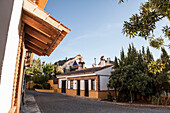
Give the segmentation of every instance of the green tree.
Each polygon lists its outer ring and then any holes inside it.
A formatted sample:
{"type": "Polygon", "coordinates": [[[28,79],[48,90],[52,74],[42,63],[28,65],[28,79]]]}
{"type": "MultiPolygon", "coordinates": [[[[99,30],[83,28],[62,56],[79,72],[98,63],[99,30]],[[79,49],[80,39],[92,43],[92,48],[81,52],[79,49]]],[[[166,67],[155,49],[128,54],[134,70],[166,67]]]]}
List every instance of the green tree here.
{"type": "Polygon", "coordinates": [[[51,74],[54,70],[54,64],[53,66],[50,62],[50,64],[46,64],[45,62],[40,62],[42,61],[38,58],[39,59],[33,59],[33,62],[30,68],[29,66],[26,70],[26,75],[31,77],[28,77],[32,79],[34,83],[38,85],[39,84],[43,86],[45,86],[42,84],[45,84],[49,79],[51,74]]]}
{"type": "MultiPolygon", "coordinates": [[[[143,3],[140,7],[139,14],[135,14],[131,16],[128,23],[128,21],[124,21],[123,30],[122,29],[124,35],[131,37],[129,38],[133,38],[137,36],[142,37],[149,41],[151,46],[158,49],[162,46],[164,46],[170,48],[170,42],[169,44],[170,36],[170,28],[168,25],[164,26],[163,25],[162,31],[164,35],[162,38],[162,36],[158,37],[155,37],[154,34],[153,34],[156,27],[156,23],[163,19],[164,18],[168,18],[166,19],[170,20],[170,9],[169,11],[170,1],[168,0],[148,0],[148,2],[143,3]],[[167,44],[164,40],[168,39],[167,44]]],[[[124,0],[119,0],[119,4],[120,3],[124,2],[124,0]]]]}
{"type": "Polygon", "coordinates": [[[143,95],[145,95],[145,93],[147,86],[149,80],[150,80],[146,73],[144,73],[136,67],[138,66],[136,65],[129,65],[124,67],[123,66],[123,70],[122,77],[124,82],[123,83],[123,87],[126,87],[129,91],[131,99],[131,102],[132,104],[135,92],[138,92],[142,94],[143,95]]]}
{"type": "Polygon", "coordinates": [[[118,89],[121,85],[121,79],[120,81],[121,77],[121,74],[118,62],[117,57],[115,57],[114,64],[114,70],[111,74],[110,79],[108,85],[109,88],[114,88],[114,92],[115,90],[114,95],[114,99],[116,99],[116,95],[117,87],[118,89]]]}
{"type": "Polygon", "coordinates": [[[30,75],[34,75],[38,76],[42,75],[43,72],[42,67],[41,61],[38,57],[38,59],[33,59],[33,63],[32,63],[31,67],[26,68],[26,74],[32,76],[30,75]]]}
{"type": "MultiPolygon", "coordinates": [[[[133,97],[134,97],[136,92],[140,93],[142,95],[146,95],[144,94],[150,93],[152,92],[150,88],[151,87],[148,87],[151,80],[147,73],[147,67],[144,66],[147,65],[147,61],[144,62],[144,58],[145,59],[147,59],[147,55],[147,54],[143,55],[141,51],[138,52],[135,47],[131,44],[128,49],[127,55],[126,57],[122,48],[121,54],[121,58],[119,59],[118,60],[116,56],[115,58],[114,65],[114,70],[111,75],[109,81],[108,87],[112,88],[119,89],[119,92],[123,91],[127,89],[131,98],[131,102],[133,102],[133,97]],[[145,58],[144,57],[145,55],[145,58]]],[[[148,50],[148,55],[152,56],[149,53],[151,52],[148,50]]],[[[143,46],[143,53],[145,53],[144,48],[143,46]]],[[[150,57],[148,57],[149,60],[150,57]]]]}
{"type": "Polygon", "coordinates": [[[170,91],[170,58],[168,54],[164,48],[161,48],[162,53],[161,56],[161,60],[163,65],[165,66],[162,72],[159,74],[158,79],[159,84],[161,84],[160,87],[161,87],[161,91],[166,93],[166,96],[168,96],[168,94],[170,91]]]}
{"type": "Polygon", "coordinates": [[[54,64],[48,63],[49,64],[46,63],[43,67],[43,74],[44,72],[45,76],[49,76],[51,78],[52,77],[52,73],[53,73],[55,69],[54,64]]]}

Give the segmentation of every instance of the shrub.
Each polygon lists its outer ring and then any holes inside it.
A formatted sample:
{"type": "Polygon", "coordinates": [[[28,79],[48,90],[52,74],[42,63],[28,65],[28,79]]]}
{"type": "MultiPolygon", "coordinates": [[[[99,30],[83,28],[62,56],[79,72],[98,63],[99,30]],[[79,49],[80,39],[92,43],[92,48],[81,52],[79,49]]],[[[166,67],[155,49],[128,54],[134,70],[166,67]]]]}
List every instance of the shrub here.
{"type": "Polygon", "coordinates": [[[170,105],[170,98],[166,97],[159,97],[153,96],[152,99],[152,104],[159,105],[170,105]]]}
{"type": "Polygon", "coordinates": [[[118,94],[117,101],[120,102],[126,102],[130,101],[130,96],[128,92],[130,92],[126,89],[122,89],[124,90],[120,90],[118,94]]]}
{"type": "Polygon", "coordinates": [[[38,85],[34,85],[33,88],[34,89],[42,89],[42,86],[38,85]]]}
{"type": "Polygon", "coordinates": [[[161,99],[155,96],[152,96],[152,102],[151,103],[155,105],[159,105],[159,100],[161,99]]]}
{"type": "Polygon", "coordinates": [[[50,89],[50,87],[51,87],[49,83],[44,83],[42,84],[44,89],[50,89]]]}
{"type": "Polygon", "coordinates": [[[113,101],[113,98],[110,92],[109,93],[107,96],[107,98],[109,101],[113,101]]]}

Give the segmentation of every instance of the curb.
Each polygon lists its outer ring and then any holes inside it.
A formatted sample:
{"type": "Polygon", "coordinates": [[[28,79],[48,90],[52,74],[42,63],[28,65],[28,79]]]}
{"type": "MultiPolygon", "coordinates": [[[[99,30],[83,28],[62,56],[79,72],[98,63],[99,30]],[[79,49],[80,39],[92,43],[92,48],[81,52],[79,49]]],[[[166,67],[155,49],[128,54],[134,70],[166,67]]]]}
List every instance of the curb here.
{"type": "Polygon", "coordinates": [[[170,108],[169,104],[168,106],[162,105],[158,105],[144,104],[135,104],[131,103],[133,104],[128,103],[114,102],[115,101],[111,102],[107,101],[103,101],[103,99],[99,99],[86,97],[84,96],[70,95],[63,93],[58,93],[60,94],[73,97],[78,98],[90,100],[95,101],[106,103],[118,105],[125,106],[130,106],[141,107],[156,108],[165,108],[170,109],[170,108]]]}
{"type": "Polygon", "coordinates": [[[101,101],[101,102],[113,104],[117,105],[128,106],[142,107],[155,108],[165,108],[170,109],[170,106],[161,105],[157,105],[145,104],[135,104],[131,103],[133,104],[127,103],[113,102],[101,101]]]}

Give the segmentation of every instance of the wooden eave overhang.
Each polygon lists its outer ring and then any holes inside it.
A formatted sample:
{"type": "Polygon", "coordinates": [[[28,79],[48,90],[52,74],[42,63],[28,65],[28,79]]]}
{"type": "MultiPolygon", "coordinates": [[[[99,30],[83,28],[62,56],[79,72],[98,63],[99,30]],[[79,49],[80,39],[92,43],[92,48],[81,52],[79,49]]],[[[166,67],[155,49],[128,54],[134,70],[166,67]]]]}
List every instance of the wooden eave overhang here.
{"type": "Polygon", "coordinates": [[[45,55],[49,56],[60,43],[64,38],[71,30],[67,27],[51,16],[46,12],[31,1],[27,0],[24,0],[23,7],[22,22],[26,25],[24,26],[25,40],[25,45],[26,49],[40,56],[45,56],[45,55]]]}

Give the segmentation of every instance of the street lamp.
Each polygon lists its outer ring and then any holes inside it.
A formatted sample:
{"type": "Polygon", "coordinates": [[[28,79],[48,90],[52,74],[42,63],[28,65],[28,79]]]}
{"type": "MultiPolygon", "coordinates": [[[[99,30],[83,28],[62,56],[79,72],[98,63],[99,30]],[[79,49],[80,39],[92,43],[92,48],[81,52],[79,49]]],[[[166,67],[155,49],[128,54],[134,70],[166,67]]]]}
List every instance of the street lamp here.
{"type": "Polygon", "coordinates": [[[32,52],[28,51],[27,50],[26,55],[27,59],[31,57],[32,52]]]}

